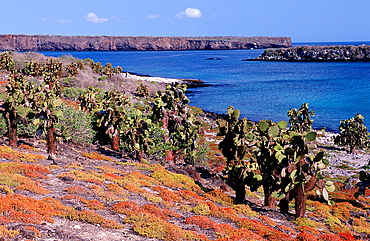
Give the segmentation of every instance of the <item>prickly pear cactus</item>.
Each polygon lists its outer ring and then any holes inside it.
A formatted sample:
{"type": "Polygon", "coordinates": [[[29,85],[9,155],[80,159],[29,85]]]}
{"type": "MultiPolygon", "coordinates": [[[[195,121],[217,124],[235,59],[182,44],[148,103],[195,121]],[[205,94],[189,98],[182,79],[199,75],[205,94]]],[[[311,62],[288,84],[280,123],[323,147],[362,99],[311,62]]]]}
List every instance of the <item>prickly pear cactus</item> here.
{"type": "Polygon", "coordinates": [[[153,144],[150,138],[150,135],[152,127],[152,123],[151,119],[147,118],[143,114],[139,109],[132,109],[124,115],[124,119],[120,127],[120,133],[121,139],[124,144],[122,147],[126,152],[131,154],[137,161],[142,161],[143,155],[148,153],[153,144]]]}
{"type": "Polygon", "coordinates": [[[9,141],[11,146],[17,146],[17,125],[20,120],[25,118],[31,111],[35,104],[36,99],[35,99],[38,88],[25,80],[24,76],[20,74],[12,74],[9,79],[9,83],[5,86],[5,92],[0,94],[0,100],[4,101],[3,109],[4,108],[3,113],[7,123],[8,132],[9,136],[9,141]]]}
{"type": "Polygon", "coordinates": [[[352,153],[355,148],[363,148],[367,146],[369,144],[368,139],[369,134],[367,129],[365,125],[364,124],[364,117],[360,114],[359,113],[350,119],[340,121],[340,125],[339,128],[340,134],[335,137],[334,142],[336,144],[340,146],[349,146],[349,152],[352,153]]]}
{"type": "Polygon", "coordinates": [[[13,73],[17,72],[16,68],[15,67],[16,65],[13,59],[12,55],[10,51],[7,51],[0,55],[0,70],[5,70],[10,72],[13,73]]]}
{"type": "Polygon", "coordinates": [[[125,111],[131,103],[128,97],[124,94],[119,92],[113,91],[109,91],[105,93],[102,99],[95,101],[97,107],[94,111],[94,115],[96,120],[94,123],[98,130],[97,135],[100,138],[105,135],[108,135],[111,144],[111,148],[117,151],[119,150],[120,128],[125,119],[125,111]]]}
{"type": "Polygon", "coordinates": [[[310,118],[314,117],[314,112],[312,109],[310,112],[309,108],[308,103],[303,103],[305,104],[302,104],[299,110],[295,108],[288,111],[287,114],[289,118],[289,122],[290,126],[289,130],[294,131],[300,133],[307,132],[312,130],[312,124],[313,120],[310,118]]]}
{"type": "Polygon", "coordinates": [[[154,99],[152,111],[153,111],[153,118],[156,123],[162,122],[162,127],[165,131],[164,139],[165,143],[169,143],[173,146],[172,150],[167,150],[165,159],[169,163],[174,163],[176,158],[177,162],[194,163],[195,153],[197,145],[197,141],[199,134],[199,128],[197,124],[193,119],[189,112],[189,109],[186,104],[190,102],[185,93],[186,89],[186,85],[178,84],[175,86],[171,85],[167,85],[165,92],[158,91],[154,99]]]}
{"type": "Polygon", "coordinates": [[[360,182],[358,182],[356,186],[358,187],[358,189],[356,193],[354,194],[357,199],[360,195],[365,195],[366,188],[369,188],[370,184],[370,174],[365,172],[366,171],[360,171],[359,178],[360,182]]]}
{"type": "Polygon", "coordinates": [[[237,203],[243,203],[245,196],[245,186],[247,183],[252,186],[252,182],[256,188],[260,180],[258,173],[254,173],[253,170],[257,170],[257,167],[246,160],[244,158],[250,159],[251,147],[255,139],[252,129],[255,128],[255,124],[245,118],[240,121],[240,111],[231,106],[228,106],[227,113],[223,119],[218,119],[217,122],[219,129],[218,136],[224,136],[224,139],[219,144],[219,148],[227,160],[227,166],[224,171],[224,176],[225,174],[227,184],[236,192],[236,199],[237,203]]]}
{"type": "Polygon", "coordinates": [[[26,67],[21,71],[26,75],[27,75],[35,77],[40,76],[42,75],[42,71],[41,64],[38,62],[36,61],[26,62],[26,67]]]}

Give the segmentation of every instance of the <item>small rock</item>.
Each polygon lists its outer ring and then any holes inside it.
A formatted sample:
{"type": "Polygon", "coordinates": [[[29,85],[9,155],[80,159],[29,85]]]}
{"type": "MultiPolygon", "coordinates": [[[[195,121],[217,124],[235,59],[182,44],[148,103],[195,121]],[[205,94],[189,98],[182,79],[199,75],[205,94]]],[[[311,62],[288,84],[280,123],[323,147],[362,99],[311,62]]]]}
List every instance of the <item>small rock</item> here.
{"type": "Polygon", "coordinates": [[[81,226],[80,225],[76,225],[72,227],[76,229],[81,229],[81,226]]]}
{"type": "Polygon", "coordinates": [[[73,182],[75,179],[71,177],[65,176],[60,178],[62,181],[73,182]]]}

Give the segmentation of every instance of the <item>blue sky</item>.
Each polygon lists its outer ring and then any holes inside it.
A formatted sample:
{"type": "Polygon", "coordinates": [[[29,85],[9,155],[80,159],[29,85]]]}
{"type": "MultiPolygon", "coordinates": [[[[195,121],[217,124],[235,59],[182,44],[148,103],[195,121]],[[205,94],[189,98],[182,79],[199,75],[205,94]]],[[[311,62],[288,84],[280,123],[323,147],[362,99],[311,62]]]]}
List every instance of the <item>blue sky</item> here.
{"type": "Polygon", "coordinates": [[[292,37],[293,42],[357,41],[364,40],[370,41],[370,0],[284,0],[280,1],[272,0],[133,0],[112,0],[108,1],[80,0],[1,0],[0,29],[0,34],[34,34],[57,35],[97,35],[130,36],[285,36],[292,37]]]}

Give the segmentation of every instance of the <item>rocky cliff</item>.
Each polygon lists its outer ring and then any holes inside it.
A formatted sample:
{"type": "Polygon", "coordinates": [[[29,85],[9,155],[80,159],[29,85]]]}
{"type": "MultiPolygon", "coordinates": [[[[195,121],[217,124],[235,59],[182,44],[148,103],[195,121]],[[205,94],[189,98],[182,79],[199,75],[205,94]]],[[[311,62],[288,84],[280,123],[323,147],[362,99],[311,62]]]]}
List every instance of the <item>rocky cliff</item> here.
{"type": "Polygon", "coordinates": [[[251,60],[270,61],[370,61],[370,45],[361,45],[357,46],[349,45],[347,46],[304,46],[287,48],[275,49],[269,49],[265,50],[263,54],[256,58],[251,60]]]}
{"type": "Polygon", "coordinates": [[[240,49],[263,48],[274,48],[287,47],[291,46],[291,37],[134,37],[112,36],[60,36],[38,35],[0,35],[0,51],[8,50],[19,51],[123,51],[136,50],[140,51],[147,50],[223,50],[240,49]]]}

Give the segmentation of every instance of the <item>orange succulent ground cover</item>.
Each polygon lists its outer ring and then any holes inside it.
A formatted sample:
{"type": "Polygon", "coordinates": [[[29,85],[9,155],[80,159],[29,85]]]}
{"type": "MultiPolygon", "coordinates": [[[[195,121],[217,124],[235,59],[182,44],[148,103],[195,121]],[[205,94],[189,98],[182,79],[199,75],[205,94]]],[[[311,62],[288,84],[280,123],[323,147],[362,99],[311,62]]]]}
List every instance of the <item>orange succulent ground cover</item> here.
{"type": "Polygon", "coordinates": [[[91,148],[83,151],[63,146],[63,152],[58,153],[58,165],[51,165],[51,161],[46,160],[41,143],[39,148],[27,148],[23,146],[13,149],[7,146],[0,146],[0,237],[7,239],[16,239],[41,240],[45,239],[62,240],[213,240],[221,241],[228,240],[325,240],[329,241],[354,240],[368,240],[370,236],[370,225],[368,216],[370,204],[369,195],[355,199],[353,195],[355,190],[346,190],[341,183],[337,183],[337,190],[331,197],[337,204],[330,206],[318,200],[314,194],[309,195],[306,217],[295,220],[288,216],[281,215],[277,210],[261,207],[262,199],[260,192],[247,194],[247,204],[234,205],[234,193],[216,189],[212,190],[203,188],[188,176],[170,171],[155,163],[135,163],[130,160],[106,156],[91,148]]]}

